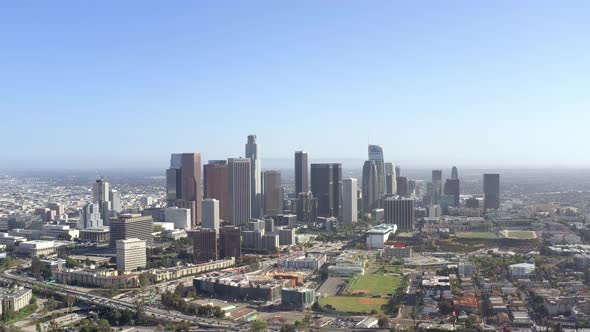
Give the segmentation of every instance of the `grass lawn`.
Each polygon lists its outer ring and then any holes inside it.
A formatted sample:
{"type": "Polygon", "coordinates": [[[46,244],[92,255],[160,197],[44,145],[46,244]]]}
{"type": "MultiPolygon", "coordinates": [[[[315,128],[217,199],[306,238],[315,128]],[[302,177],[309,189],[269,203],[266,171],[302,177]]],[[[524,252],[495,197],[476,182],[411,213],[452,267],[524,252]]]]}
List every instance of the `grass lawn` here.
{"type": "Polygon", "coordinates": [[[509,230],[505,230],[504,233],[507,238],[520,239],[527,240],[536,238],[536,233],[532,231],[523,231],[509,230]]]}
{"type": "Polygon", "coordinates": [[[38,308],[37,304],[29,304],[16,313],[12,313],[13,316],[10,317],[6,323],[9,324],[22,320],[28,317],[34,313],[37,309],[38,308]]]}
{"type": "Polygon", "coordinates": [[[336,296],[332,297],[320,298],[319,303],[323,306],[330,305],[336,310],[341,312],[360,313],[369,313],[373,310],[375,310],[379,313],[382,313],[381,307],[389,302],[387,298],[353,297],[355,296],[336,296]]]}
{"type": "Polygon", "coordinates": [[[463,232],[461,233],[457,233],[456,236],[457,238],[474,239],[497,239],[498,237],[496,233],[490,232],[463,232]]]}
{"type": "Polygon", "coordinates": [[[349,293],[363,293],[371,295],[382,295],[391,294],[399,287],[400,283],[400,277],[398,276],[383,275],[377,274],[373,274],[371,275],[358,275],[354,277],[348,289],[349,293]]]}

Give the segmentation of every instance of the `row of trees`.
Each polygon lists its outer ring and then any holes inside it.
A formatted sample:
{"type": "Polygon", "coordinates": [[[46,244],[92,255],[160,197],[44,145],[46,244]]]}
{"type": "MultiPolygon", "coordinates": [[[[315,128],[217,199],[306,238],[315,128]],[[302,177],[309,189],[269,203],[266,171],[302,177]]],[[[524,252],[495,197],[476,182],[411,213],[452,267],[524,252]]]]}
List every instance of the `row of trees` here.
{"type": "MultiPolygon", "coordinates": [[[[219,318],[223,317],[223,312],[219,306],[201,305],[194,303],[187,303],[184,299],[185,292],[181,283],[174,292],[167,291],[161,294],[161,301],[162,305],[172,309],[177,310],[189,315],[194,315],[206,317],[215,317],[219,318]]],[[[187,291],[190,295],[191,290],[187,291]]]]}

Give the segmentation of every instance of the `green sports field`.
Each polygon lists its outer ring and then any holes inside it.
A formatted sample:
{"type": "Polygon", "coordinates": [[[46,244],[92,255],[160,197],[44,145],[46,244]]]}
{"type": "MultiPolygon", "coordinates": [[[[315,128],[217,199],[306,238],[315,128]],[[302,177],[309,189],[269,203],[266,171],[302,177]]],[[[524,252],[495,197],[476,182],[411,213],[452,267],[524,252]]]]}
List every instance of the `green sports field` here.
{"type": "Polygon", "coordinates": [[[400,285],[400,276],[392,275],[371,274],[373,275],[358,275],[353,278],[349,287],[348,288],[348,293],[353,294],[385,295],[393,293],[400,285]]]}
{"type": "Polygon", "coordinates": [[[327,307],[327,305],[331,306],[335,310],[340,312],[359,313],[364,313],[369,314],[373,309],[380,313],[382,312],[382,306],[388,303],[388,298],[373,298],[367,297],[345,296],[335,296],[333,297],[320,298],[319,302],[321,306],[327,307]]]}

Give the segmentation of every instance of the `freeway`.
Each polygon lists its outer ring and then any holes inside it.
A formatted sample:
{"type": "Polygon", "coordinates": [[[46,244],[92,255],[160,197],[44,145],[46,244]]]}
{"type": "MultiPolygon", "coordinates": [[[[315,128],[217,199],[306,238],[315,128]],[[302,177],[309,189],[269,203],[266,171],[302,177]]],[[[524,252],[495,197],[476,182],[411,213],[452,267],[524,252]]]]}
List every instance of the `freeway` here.
{"type": "MultiPolygon", "coordinates": [[[[169,322],[186,322],[193,323],[201,327],[205,328],[226,329],[237,330],[245,323],[225,321],[209,318],[205,318],[186,315],[178,312],[160,309],[148,306],[144,306],[144,310],[146,315],[153,319],[163,320],[169,322]]],[[[134,311],[137,309],[135,304],[102,296],[94,295],[84,292],[79,291],[70,286],[58,284],[52,284],[51,287],[55,289],[58,294],[63,295],[68,295],[72,296],[78,300],[89,303],[111,308],[117,310],[121,310],[128,309],[134,311]]],[[[0,278],[0,280],[9,283],[13,282],[25,286],[47,286],[47,285],[32,278],[12,274],[12,270],[6,270],[0,278]]]]}

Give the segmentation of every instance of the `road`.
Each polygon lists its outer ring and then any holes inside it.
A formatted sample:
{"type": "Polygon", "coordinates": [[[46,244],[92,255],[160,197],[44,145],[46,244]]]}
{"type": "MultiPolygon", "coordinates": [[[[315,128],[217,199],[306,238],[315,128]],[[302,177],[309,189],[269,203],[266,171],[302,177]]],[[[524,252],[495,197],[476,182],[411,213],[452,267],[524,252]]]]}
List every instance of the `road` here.
{"type": "MultiPolygon", "coordinates": [[[[170,322],[187,322],[192,323],[204,328],[209,328],[237,330],[246,323],[238,322],[224,321],[215,319],[192,316],[182,314],[182,313],[145,306],[144,309],[145,313],[149,318],[159,320],[170,322]]],[[[74,296],[77,300],[118,310],[128,309],[134,311],[136,310],[136,305],[132,303],[101,296],[94,295],[76,290],[74,287],[58,284],[53,284],[52,286],[58,294],[74,296]]],[[[25,286],[47,286],[47,285],[32,278],[12,274],[12,270],[6,270],[3,274],[0,280],[8,283],[13,282],[25,286]]]]}

